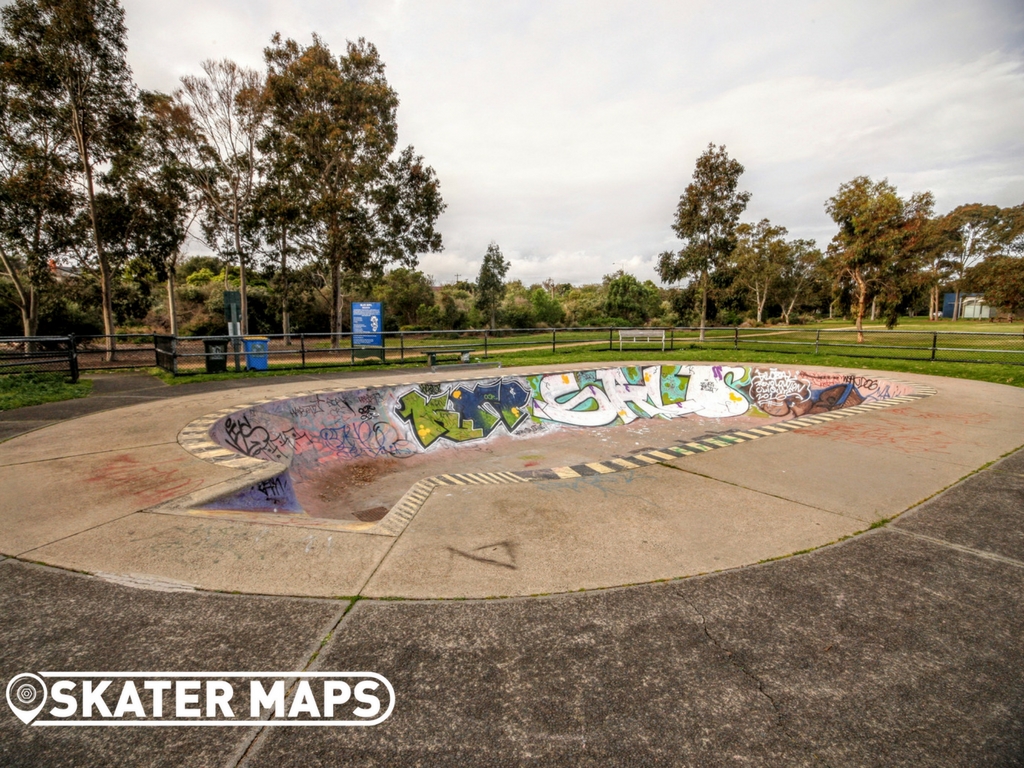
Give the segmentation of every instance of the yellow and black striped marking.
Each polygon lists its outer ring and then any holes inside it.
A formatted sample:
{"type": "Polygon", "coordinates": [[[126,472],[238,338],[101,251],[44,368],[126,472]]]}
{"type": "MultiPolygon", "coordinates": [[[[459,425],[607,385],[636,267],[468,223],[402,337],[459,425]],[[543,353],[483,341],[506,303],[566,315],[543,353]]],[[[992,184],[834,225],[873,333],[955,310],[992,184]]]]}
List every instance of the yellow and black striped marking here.
{"type": "MultiPolygon", "coordinates": [[[[912,402],[937,394],[937,389],[923,385],[914,385],[915,393],[754,427],[749,427],[706,436],[664,448],[648,449],[622,457],[576,465],[546,469],[479,473],[453,473],[434,476],[418,481],[367,533],[395,536],[400,534],[437,487],[507,484],[578,478],[622,472],[759,439],[823,424],[836,420],[912,402]]],[[[209,436],[209,430],[219,418],[277,399],[273,398],[230,407],[191,422],[179,433],[178,443],[198,457],[223,466],[247,469],[266,466],[265,460],[240,455],[217,444],[209,436]]],[[[357,389],[367,387],[340,387],[290,394],[289,398],[357,389]]],[[[413,386],[413,382],[387,385],[392,387],[413,386]]]]}
{"type": "Polygon", "coordinates": [[[578,465],[512,473],[527,481],[567,479],[619,472],[713,450],[778,434],[782,434],[852,416],[861,413],[882,409],[915,401],[936,394],[934,388],[916,385],[917,393],[822,413],[804,416],[759,427],[747,427],[704,437],[663,448],[649,449],[620,458],[578,465]]]}

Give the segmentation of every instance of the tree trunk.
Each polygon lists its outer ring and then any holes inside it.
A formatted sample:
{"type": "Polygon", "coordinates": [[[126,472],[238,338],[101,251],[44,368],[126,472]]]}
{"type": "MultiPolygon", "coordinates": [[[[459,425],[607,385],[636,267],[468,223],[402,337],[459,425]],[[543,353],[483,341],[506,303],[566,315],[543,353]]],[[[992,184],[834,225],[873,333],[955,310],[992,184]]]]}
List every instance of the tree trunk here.
{"type": "Polygon", "coordinates": [[[32,330],[31,315],[31,299],[21,282],[21,278],[19,273],[3,251],[0,251],[0,259],[15,289],[17,296],[17,304],[22,318],[23,330],[23,335],[27,337],[36,335],[32,330]]]}
{"type": "Polygon", "coordinates": [[[98,231],[93,173],[88,148],[85,143],[84,133],[80,115],[76,107],[71,109],[72,130],[76,140],[86,180],[90,219],[100,269],[101,285],[101,310],[104,324],[105,344],[105,360],[109,362],[115,360],[115,329],[112,306],[112,271],[98,231]]]}
{"type": "Polygon", "coordinates": [[[958,320],[960,315],[960,290],[959,283],[957,289],[956,287],[955,295],[952,321],[958,320]]]}
{"type": "Polygon", "coordinates": [[[783,307],[782,312],[785,326],[790,324],[790,317],[792,312],[795,305],[796,298],[795,295],[789,304],[788,309],[783,307]]]}
{"type": "Polygon", "coordinates": [[[342,331],[342,302],[340,282],[340,261],[334,261],[331,266],[332,299],[331,320],[331,334],[332,332],[331,345],[332,349],[336,349],[340,347],[340,335],[342,331]]]}
{"type": "Polygon", "coordinates": [[[240,324],[241,334],[244,336],[248,334],[248,315],[247,292],[247,284],[245,258],[241,248],[240,233],[240,227],[237,218],[237,207],[234,225],[234,233],[235,247],[239,262],[240,272],[240,309],[241,313],[240,324]]]}
{"type": "Polygon", "coordinates": [[[173,268],[168,271],[167,285],[168,305],[168,311],[170,322],[170,332],[172,336],[177,336],[178,332],[176,306],[175,273],[173,268]]]}
{"type": "Polygon", "coordinates": [[[873,323],[876,318],[876,311],[877,297],[873,297],[871,307],[871,314],[870,318],[873,323]]]}
{"type": "Polygon", "coordinates": [[[866,301],[867,285],[859,271],[854,273],[854,278],[858,286],[858,298],[856,322],[857,338],[858,343],[864,343],[863,323],[863,319],[866,312],[866,301]]]}
{"type": "Polygon", "coordinates": [[[27,336],[33,337],[38,335],[39,315],[39,300],[38,293],[33,285],[30,283],[28,287],[28,304],[27,321],[23,316],[23,321],[27,336]]]}
{"type": "Polygon", "coordinates": [[[701,319],[699,337],[699,342],[702,343],[705,341],[706,312],[707,308],[707,289],[708,273],[706,269],[702,271],[701,279],[702,295],[702,304],[701,319]]]}
{"type": "Polygon", "coordinates": [[[767,296],[767,289],[762,296],[762,295],[759,289],[755,289],[755,295],[757,303],[757,323],[760,325],[762,321],[763,311],[767,296]]]}
{"type": "Polygon", "coordinates": [[[287,241],[286,228],[282,226],[281,235],[281,260],[282,282],[282,329],[284,336],[284,343],[291,346],[289,308],[288,301],[289,287],[287,269],[287,241]]]}

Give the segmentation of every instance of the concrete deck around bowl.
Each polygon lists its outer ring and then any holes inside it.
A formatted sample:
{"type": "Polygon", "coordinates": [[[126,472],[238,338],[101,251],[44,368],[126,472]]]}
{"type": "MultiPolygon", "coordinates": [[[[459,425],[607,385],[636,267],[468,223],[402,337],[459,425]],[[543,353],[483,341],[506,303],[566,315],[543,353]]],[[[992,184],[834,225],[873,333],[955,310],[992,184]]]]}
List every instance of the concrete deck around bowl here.
{"type": "MultiPolygon", "coordinates": [[[[265,518],[197,517],[152,511],[184,495],[216,492],[218,485],[244,485],[252,468],[210,464],[185,450],[177,440],[183,428],[205,415],[243,403],[311,390],[310,381],[265,382],[258,386],[151,401],[64,422],[0,443],[0,554],[116,578],[146,578],[207,589],[281,595],[407,597],[481,597],[559,592],[669,579],[744,565],[819,546],[868,528],[872,522],[898,514],[1024,443],[1024,391],[999,385],[906,374],[879,373],[881,377],[935,388],[936,395],[694,455],[662,459],[638,469],[509,485],[455,485],[435,488],[406,528],[391,534],[265,524],[265,518]]],[[[346,387],[452,380],[452,373],[346,376],[346,387]]],[[[545,467],[575,461],[584,453],[595,463],[612,460],[596,440],[594,446],[568,445],[548,451],[545,467]]],[[[591,364],[548,367],[549,372],[595,367],[591,364]]],[[[545,371],[502,369],[504,375],[545,371]]],[[[737,427],[724,421],[707,431],[737,427]]]]}

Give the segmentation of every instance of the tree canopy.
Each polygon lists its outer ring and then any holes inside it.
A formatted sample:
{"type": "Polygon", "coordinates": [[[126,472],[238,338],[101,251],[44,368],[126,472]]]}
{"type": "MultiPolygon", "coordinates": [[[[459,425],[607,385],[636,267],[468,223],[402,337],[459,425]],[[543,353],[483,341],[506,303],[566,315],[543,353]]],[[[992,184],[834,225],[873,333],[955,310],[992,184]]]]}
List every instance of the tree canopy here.
{"type": "Polygon", "coordinates": [[[492,241],[489,245],[483,259],[476,284],[476,306],[485,316],[489,316],[491,329],[495,327],[497,309],[505,293],[504,279],[508,272],[510,265],[505,259],[497,243],[492,241]]]}
{"type": "Polygon", "coordinates": [[[921,263],[922,250],[926,244],[927,224],[932,213],[933,199],[930,193],[917,193],[906,199],[901,198],[894,187],[885,179],[875,182],[864,175],[841,185],[836,195],[828,200],[825,207],[839,228],[829,247],[837,283],[850,282],[855,296],[855,318],[859,341],[863,341],[863,322],[868,302],[876,299],[880,300],[888,327],[894,327],[906,300],[911,296],[921,263]]]}
{"type": "MultiPolygon", "coordinates": [[[[104,333],[110,336],[116,331],[112,301],[115,264],[111,263],[102,233],[97,194],[115,174],[136,127],[135,87],[127,60],[127,36],[123,8],[114,0],[16,0],[2,9],[4,59],[12,65],[9,71],[32,95],[24,104],[43,133],[71,135],[92,236],[91,251],[99,267],[104,333]],[[96,169],[110,164],[112,170],[98,173],[96,169]]],[[[107,338],[108,358],[113,356],[113,338],[107,338]]]]}
{"type": "Polygon", "coordinates": [[[265,53],[267,68],[267,99],[271,124],[269,145],[275,149],[278,175],[287,175],[298,214],[294,231],[303,248],[327,265],[332,292],[331,329],[335,334],[341,331],[343,274],[352,282],[382,275],[387,265],[416,266],[418,253],[442,250],[441,238],[433,225],[444,208],[435,173],[410,146],[392,160],[397,141],[397,95],[387,82],[377,48],[363,39],[348,43],[344,54],[335,58],[325,43],[314,35],[312,44],[304,47],[275,35],[265,53]]]}
{"type": "Polygon", "coordinates": [[[706,325],[709,278],[732,252],[736,243],[735,229],[750,197],[750,192],[738,192],[739,178],[744,170],[743,165],[728,156],[724,145],[717,147],[709,143],[707,150],[698,157],[692,181],[681,195],[672,229],[684,244],[679,253],[665,252],[659,257],[658,272],[663,281],[670,284],[689,278],[696,278],[701,292],[700,341],[704,341],[704,329],[706,325]]]}

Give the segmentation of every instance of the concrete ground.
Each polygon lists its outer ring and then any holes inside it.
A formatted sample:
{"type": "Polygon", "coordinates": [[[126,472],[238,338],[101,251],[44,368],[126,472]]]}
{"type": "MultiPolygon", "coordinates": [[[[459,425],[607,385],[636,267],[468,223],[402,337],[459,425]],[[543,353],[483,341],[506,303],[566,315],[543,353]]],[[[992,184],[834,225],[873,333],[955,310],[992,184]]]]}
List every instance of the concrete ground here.
{"type": "Polygon", "coordinates": [[[202,384],[203,392],[176,391],[150,379],[111,377],[85,400],[0,415],[0,430],[59,422],[0,444],[0,552],[12,557],[0,562],[0,679],[40,669],[177,670],[373,670],[395,685],[397,709],[385,723],[366,729],[26,728],[5,709],[0,717],[0,765],[993,765],[1024,765],[1024,607],[1024,451],[1024,391],[990,384],[905,375],[939,390],[925,400],[638,470],[568,481],[436,491],[399,537],[369,536],[140,512],[168,498],[230,478],[230,471],[200,462],[177,446],[176,432],[193,418],[226,405],[323,385],[304,381],[202,384]],[[783,556],[848,536],[910,509],[892,522],[795,558],[783,556]],[[498,600],[374,599],[502,596],[525,596],[498,600]]]}

